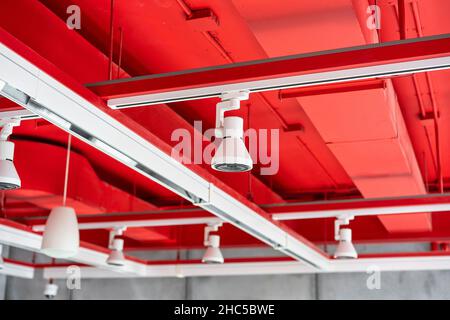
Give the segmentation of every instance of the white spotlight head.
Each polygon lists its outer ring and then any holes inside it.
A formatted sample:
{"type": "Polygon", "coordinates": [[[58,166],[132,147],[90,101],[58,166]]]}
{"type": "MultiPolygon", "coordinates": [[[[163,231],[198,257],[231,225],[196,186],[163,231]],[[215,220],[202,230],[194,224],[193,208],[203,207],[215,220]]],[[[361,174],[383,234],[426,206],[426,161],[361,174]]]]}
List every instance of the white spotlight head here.
{"type": "Polygon", "coordinates": [[[74,209],[69,207],[57,207],[52,210],[47,220],[43,237],[41,252],[53,258],[59,258],[61,259],[73,257],[77,254],[79,247],[79,232],[76,214],[74,209]]]}
{"type": "Polygon", "coordinates": [[[107,259],[106,263],[109,265],[120,267],[124,266],[126,261],[123,253],[124,241],[123,239],[117,238],[113,240],[111,247],[112,247],[112,251],[111,251],[109,256],[107,259]]]}
{"type": "Polygon", "coordinates": [[[212,160],[212,168],[218,171],[229,172],[243,172],[251,170],[253,167],[253,162],[243,140],[243,119],[239,117],[227,117],[224,119],[223,138],[212,160]]]}
{"type": "Polygon", "coordinates": [[[356,259],[358,256],[355,248],[353,244],[352,243],[352,230],[348,228],[342,228],[339,232],[339,243],[336,249],[334,256],[335,259],[356,259]]]}
{"type": "Polygon", "coordinates": [[[21,187],[21,181],[13,163],[14,151],[14,143],[10,141],[0,141],[0,190],[9,190],[16,189],[21,187]]]}
{"type": "Polygon", "coordinates": [[[52,283],[47,283],[44,290],[44,296],[48,299],[54,299],[56,296],[58,292],[58,287],[56,284],[52,283]]]}
{"type": "Polygon", "coordinates": [[[206,251],[202,259],[203,264],[204,263],[211,264],[223,264],[224,260],[223,256],[219,247],[220,245],[220,236],[218,235],[210,235],[208,239],[208,246],[206,251]]]}

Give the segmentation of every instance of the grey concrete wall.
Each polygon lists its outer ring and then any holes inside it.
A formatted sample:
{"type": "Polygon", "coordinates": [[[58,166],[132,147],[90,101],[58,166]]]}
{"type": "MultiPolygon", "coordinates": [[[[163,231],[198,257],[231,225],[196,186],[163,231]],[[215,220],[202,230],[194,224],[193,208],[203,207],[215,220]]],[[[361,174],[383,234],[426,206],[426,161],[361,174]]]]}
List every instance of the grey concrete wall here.
{"type": "Polygon", "coordinates": [[[0,300],[5,300],[6,286],[6,276],[2,275],[0,275],[0,300]]]}
{"type": "MultiPolygon", "coordinates": [[[[309,275],[236,276],[230,277],[207,277],[180,279],[97,279],[82,280],[81,290],[69,291],[66,287],[64,281],[57,281],[59,292],[57,299],[144,299],[149,300],[158,299],[187,299],[192,300],[215,299],[450,299],[450,271],[433,271],[431,272],[387,272],[381,274],[381,288],[377,290],[369,290],[366,285],[368,275],[361,273],[309,275]]],[[[46,283],[38,273],[35,280],[28,280],[9,277],[6,292],[6,299],[14,300],[19,299],[44,299],[43,290],[46,283]]]]}

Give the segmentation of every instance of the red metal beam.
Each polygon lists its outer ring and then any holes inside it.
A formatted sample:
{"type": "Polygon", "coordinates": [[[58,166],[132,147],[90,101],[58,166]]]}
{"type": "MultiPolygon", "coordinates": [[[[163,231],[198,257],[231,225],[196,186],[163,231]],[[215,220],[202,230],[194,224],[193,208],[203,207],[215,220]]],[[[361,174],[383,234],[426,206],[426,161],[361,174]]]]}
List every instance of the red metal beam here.
{"type": "Polygon", "coordinates": [[[406,0],[398,0],[398,9],[399,23],[400,35],[400,39],[403,40],[407,38],[407,34],[406,15],[406,0]]]}
{"type": "Polygon", "coordinates": [[[367,208],[377,208],[401,206],[426,205],[443,204],[450,204],[450,194],[441,194],[439,195],[431,195],[407,197],[389,198],[379,198],[355,200],[331,201],[326,201],[306,203],[300,203],[276,204],[264,207],[265,210],[271,213],[290,212],[298,212],[315,211],[320,212],[326,210],[364,209],[367,208]]]}
{"type": "Polygon", "coordinates": [[[325,85],[320,85],[300,88],[280,90],[278,95],[281,101],[283,99],[297,98],[301,97],[328,94],[350,92],[377,89],[385,88],[385,81],[378,79],[370,79],[368,80],[364,80],[354,81],[342,83],[337,83],[325,85]]]}
{"type": "MultiPolygon", "coordinates": [[[[270,214],[286,212],[306,212],[315,211],[320,212],[328,210],[335,210],[358,209],[421,205],[450,204],[450,193],[443,194],[407,197],[387,198],[359,199],[334,201],[300,202],[291,202],[280,204],[271,204],[261,205],[260,207],[270,214]]],[[[158,210],[145,212],[117,213],[106,213],[99,215],[83,215],[79,217],[79,223],[111,222],[171,219],[207,218],[214,217],[210,213],[196,207],[191,206],[185,208],[165,210],[158,210]]],[[[38,225],[45,221],[47,217],[32,217],[34,218],[21,217],[20,221],[24,222],[28,225],[38,225]]]]}

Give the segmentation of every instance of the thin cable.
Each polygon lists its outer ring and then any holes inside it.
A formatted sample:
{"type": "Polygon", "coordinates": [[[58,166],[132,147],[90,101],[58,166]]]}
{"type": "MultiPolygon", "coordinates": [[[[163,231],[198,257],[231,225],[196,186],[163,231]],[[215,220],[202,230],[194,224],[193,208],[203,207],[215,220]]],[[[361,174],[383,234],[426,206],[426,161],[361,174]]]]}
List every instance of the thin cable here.
{"type": "Polygon", "coordinates": [[[110,7],[110,40],[109,56],[108,71],[108,79],[111,80],[113,79],[113,64],[114,44],[114,0],[111,0],[110,7]]]}
{"type": "Polygon", "coordinates": [[[66,206],[67,194],[68,181],[69,169],[70,158],[71,148],[71,144],[72,136],[70,133],[68,137],[67,152],[66,160],[65,175],[64,187],[63,198],[63,206],[66,206]]]}

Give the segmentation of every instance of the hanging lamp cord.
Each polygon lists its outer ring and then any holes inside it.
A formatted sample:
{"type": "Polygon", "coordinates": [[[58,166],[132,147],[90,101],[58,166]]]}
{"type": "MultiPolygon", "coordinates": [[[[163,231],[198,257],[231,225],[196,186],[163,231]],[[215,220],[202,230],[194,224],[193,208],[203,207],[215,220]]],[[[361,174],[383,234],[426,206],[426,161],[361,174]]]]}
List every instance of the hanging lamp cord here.
{"type": "Polygon", "coordinates": [[[70,156],[71,150],[71,144],[72,136],[70,133],[68,137],[67,150],[66,162],[65,171],[64,189],[63,196],[63,206],[66,206],[67,194],[68,181],[69,171],[70,156]]]}

